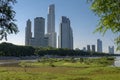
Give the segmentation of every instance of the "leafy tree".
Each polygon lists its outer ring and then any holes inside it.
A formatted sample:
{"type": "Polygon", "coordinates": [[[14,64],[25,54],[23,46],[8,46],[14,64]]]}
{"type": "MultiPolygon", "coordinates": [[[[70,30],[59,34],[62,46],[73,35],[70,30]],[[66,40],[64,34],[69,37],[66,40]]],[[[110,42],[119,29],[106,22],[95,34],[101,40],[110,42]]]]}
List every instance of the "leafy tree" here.
{"type": "Polygon", "coordinates": [[[87,0],[91,2],[91,8],[92,10],[96,15],[100,17],[100,22],[99,20],[98,29],[97,27],[96,31],[104,34],[107,30],[111,30],[113,33],[118,35],[115,39],[115,41],[118,47],[117,50],[120,50],[120,0],[87,0]]]}
{"type": "Polygon", "coordinates": [[[14,56],[18,57],[25,56],[30,56],[34,55],[35,49],[33,47],[29,46],[19,46],[9,43],[4,43],[6,42],[0,44],[0,55],[3,56],[14,56]]]}
{"type": "Polygon", "coordinates": [[[11,34],[15,33],[15,35],[18,31],[17,25],[13,22],[17,20],[14,19],[15,15],[15,11],[13,9],[12,4],[13,6],[16,2],[16,0],[0,0],[0,39],[1,41],[4,37],[7,41],[7,34],[11,34]]]}

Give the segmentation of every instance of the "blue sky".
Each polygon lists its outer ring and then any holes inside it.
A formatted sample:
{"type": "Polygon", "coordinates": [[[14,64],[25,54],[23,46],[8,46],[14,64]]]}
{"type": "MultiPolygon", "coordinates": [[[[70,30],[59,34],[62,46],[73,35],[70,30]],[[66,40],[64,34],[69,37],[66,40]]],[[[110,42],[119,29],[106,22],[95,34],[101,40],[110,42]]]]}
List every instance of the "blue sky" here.
{"type": "MultiPolygon", "coordinates": [[[[24,45],[25,43],[25,33],[26,21],[29,19],[31,19],[32,23],[32,29],[33,27],[34,23],[34,18],[37,17],[44,17],[47,22],[48,5],[49,6],[51,4],[55,4],[55,14],[56,24],[55,24],[57,35],[58,35],[59,28],[59,24],[61,19],[61,16],[66,16],[70,19],[71,23],[71,26],[73,30],[74,42],[74,48],[78,48],[82,49],[82,48],[87,46],[87,44],[91,44],[89,45],[95,44],[96,46],[96,42],[98,38],[102,40],[103,42],[103,48],[104,52],[108,52],[108,46],[113,46],[114,44],[114,37],[117,35],[113,35],[111,31],[108,31],[103,37],[101,34],[97,33],[94,34],[93,32],[95,29],[97,25],[99,19],[90,9],[90,4],[87,3],[87,0],[18,0],[17,4],[16,4],[13,6],[15,11],[16,11],[16,15],[15,19],[17,19],[16,23],[18,26],[20,32],[16,35],[12,34],[13,35],[8,35],[8,41],[6,42],[10,42],[19,45],[24,45]]],[[[4,39],[3,41],[5,41],[4,39]]]]}

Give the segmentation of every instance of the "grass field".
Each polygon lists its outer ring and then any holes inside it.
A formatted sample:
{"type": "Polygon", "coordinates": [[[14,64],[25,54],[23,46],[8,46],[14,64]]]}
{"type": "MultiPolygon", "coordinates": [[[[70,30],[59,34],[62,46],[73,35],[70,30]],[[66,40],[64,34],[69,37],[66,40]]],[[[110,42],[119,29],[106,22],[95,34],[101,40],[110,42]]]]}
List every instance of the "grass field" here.
{"type": "Polygon", "coordinates": [[[19,65],[21,66],[13,66],[9,67],[9,66],[0,67],[0,80],[120,80],[120,68],[116,67],[114,67],[110,66],[110,63],[112,63],[112,60],[109,60],[105,58],[99,59],[81,59],[75,60],[71,58],[72,59],[63,59],[65,60],[57,59],[44,59],[37,62],[21,62],[19,65]]]}

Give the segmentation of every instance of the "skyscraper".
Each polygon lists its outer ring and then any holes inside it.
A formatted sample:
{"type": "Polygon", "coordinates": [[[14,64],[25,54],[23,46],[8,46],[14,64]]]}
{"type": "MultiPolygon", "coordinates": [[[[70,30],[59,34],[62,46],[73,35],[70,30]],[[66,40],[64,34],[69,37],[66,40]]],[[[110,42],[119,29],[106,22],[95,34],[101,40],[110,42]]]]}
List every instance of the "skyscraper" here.
{"type": "Polygon", "coordinates": [[[91,51],[90,45],[87,45],[87,51],[91,51]]]}
{"type": "Polygon", "coordinates": [[[73,49],[73,35],[72,28],[71,27],[69,18],[68,18],[64,16],[62,16],[62,20],[61,20],[59,33],[58,40],[58,47],[60,48],[64,48],[73,49]]]}
{"type": "Polygon", "coordinates": [[[44,41],[45,31],[45,19],[42,17],[36,17],[34,20],[34,34],[35,42],[35,46],[43,46],[44,45],[44,41]]]}
{"type": "Polygon", "coordinates": [[[83,49],[83,51],[87,51],[86,48],[87,47],[83,47],[82,51],[83,49]]]}
{"type": "Polygon", "coordinates": [[[102,41],[99,39],[97,39],[97,52],[102,53],[102,41]]]}
{"type": "Polygon", "coordinates": [[[95,52],[95,45],[92,45],[92,52],[95,52]]]}
{"type": "Polygon", "coordinates": [[[44,47],[48,46],[48,37],[45,36],[45,19],[42,17],[36,17],[34,20],[34,37],[32,37],[31,26],[31,22],[29,19],[27,22],[26,32],[25,37],[25,45],[29,45],[37,47],[41,47],[39,46],[44,47]]]}
{"type": "Polygon", "coordinates": [[[29,18],[26,23],[25,34],[25,45],[28,45],[26,46],[30,45],[30,40],[28,39],[32,38],[31,26],[31,22],[29,18]]]}
{"type": "Polygon", "coordinates": [[[110,54],[114,54],[114,46],[109,46],[108,49],[110,54]]]}
{"type": "Polygon", "coordinates": [[[55,47],[56,47],[56,38],[55,25],[55,5],[53,4],[51,4],[48,9],[47,22],[47,35],[49,40],[48,44],[50,45],[48,46],[55,47]]]}

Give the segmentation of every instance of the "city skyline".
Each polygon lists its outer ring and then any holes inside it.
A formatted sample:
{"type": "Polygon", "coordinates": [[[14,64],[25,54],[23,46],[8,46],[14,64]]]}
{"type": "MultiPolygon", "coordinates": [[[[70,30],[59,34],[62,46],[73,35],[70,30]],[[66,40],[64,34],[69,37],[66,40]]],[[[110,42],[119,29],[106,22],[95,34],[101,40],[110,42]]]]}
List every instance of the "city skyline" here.
{"type": "Polygon", "coordinates": [[[32,22],[30,20],[29,18],[26,22],[25,33],[25,45],[28,46],[41,47],[47,47],[48,45],[48,37],[46,37],[45,32],[45,19],[42,17],[37,17],[35,18],[34,19],[34,24],[33,29],[34,27],[34,32],[31,31],[32,25],[31,27],[32,22]]]}
{"type": "Polygon", "coordinates": [[[69,19],[70,18],[65,17],[67,16],[62,16],[61,19],[58,37],[58,40],[57,38],[56,40],[55,24],[55,6],[56,5],[52,4],[51,5],[50,4],[48,8],[47,23],[47,34],[45,34],[45,19],[42,17],[36,17],[34,20],[34,32],[33,32],[31,31],[32,26],[31,25],[32,23],[30,19],[29,18],[26,22],[25,33],[25,45],[27,46],[42,47],[48,47],[48,46],[56,48],[60,48],[64,48],[73,49],[73,31],[71,27],[71,23],[69,19]],[[58,41],[57,42],[59,43],[56,43],[56,42],[57,39],[58,41]],[[58,44],[58,46],[56,47],[56,44],[58,44]],[[34,33],[34,37],[33,34],[33,33],[34,33]]]}
{"type": "MultiPolygon", "coordinates": [[[[56,13],[56,17],[55,26],[56,26],[55,30],[57,33],[58,36],[59,29],[59,25],[61,16],[65,16],[69,17],[71,21],[71,25],[73,29],[74,41],[74,48],[79,48],[81,49],[88,44],[96,44],[96,40],[99,39],[101,39],[103,42],[103,46],[104,52],[108,52],[108,46],[114,46],[114,37],[116,37],[116,35],[112,34],[111,31],[108,31],[103,37],[102,35],[98,33],[94,34],[93,33],[97,25],[99,18],[96,16],[94,14],[90,9],[90,4],[88,4],[86,0],[75,0],[77,1],[72,0],[68,2],[67,0],[66,1],[62,0],[43,0],[35,1],[21,0],[16,4],[15,4],[14,8],[16,12],[16,17],[15,17],[17,20],[16,25],[17,23],[20,32],[16,35],[8,35],[8,41],[6,42],[10,42],[19,45],[24,45],[25,40],[24,36],[25,32],[25,23],[30,17],[31,21],[34,17],[38,17],[41,16],[45,18],[45,22],[47,22],[47,16],[46,16],[48,11],[47,9],[50,4],[55,4],[56,8],[55,9],[56,13]],[[31,5],[32,6],[27,6],[27,5],[31,5]]],[[[46,24],[45,27],[47,26],[46,24]]],[[[46,30],[45,33],[47,32],[46,30]]],[[[4,39],[3,41],[5,41],[4,39]]],[[[33,27],[33,24],[32,25],[33,27]]]]}

